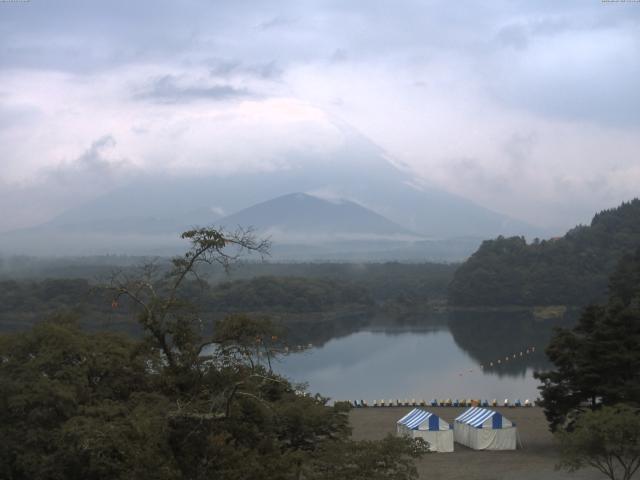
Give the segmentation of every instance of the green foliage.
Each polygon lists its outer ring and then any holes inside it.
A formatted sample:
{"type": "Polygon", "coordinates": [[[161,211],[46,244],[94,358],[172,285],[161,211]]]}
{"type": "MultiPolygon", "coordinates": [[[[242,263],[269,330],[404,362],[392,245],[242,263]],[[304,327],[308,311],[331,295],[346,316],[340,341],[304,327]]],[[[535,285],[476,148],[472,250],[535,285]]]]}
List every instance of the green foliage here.
{"type": "Polygon", "coordinates": [[[417,479],[418,475],[413,460],[427,453],[429,445],[421,439],[400,438],[388,436],[381,441],[363,441],[359,442],[349,441],[339,444],[333,443],[322,448],[321,455],[317,462],[312,462],[304,477],[310,480],[329,480],[338,479],[361,480],[383,480],[387,479],[400,480],[417,479]]]}
{"type": "Polygon", "coordinates": [[[552,430],[572,426],[572,421],[586,408],[597,408],[599,404],[610,405],[622,403],[640,406],[640,307],[640,249],[635,254],[624,257],[612,278],[609,301],[606,306],[591,306],[586,308],[576,327],[571,330],[559,329],[545,352],[556,367],[553,371],[536,374],[543,383],[541,390],[544,408],[552,430]]]}
{"type": "Polygon", "coordinates": [[[135,473],[154,472],[158,478],[169,478],[160,473],[165,467],[164,445],[151,446],[163,437],[159,436],[162,426],[149,415],[163,406],[161,397],[154,393],[156,378],[148,369],[160,359],[151,351],[139,351],[141,347],[121,336],[112,334],[89,334],[82,332],[74,322],[62,317],[36,326],[31,332],[0,336],[0,429],[3,440],[3,463],[9,473],[6,478],[19,479],[81,478],[74,473],[82,470],[84,478],[128,478],[135,478],[135,473]],[[162,456],[154,464],[142,458],[149,449],[162,456]]]}
{"type": "Polygon", "coordinates": [[[145,333],[137,342],[117,334],[83,332],[74,321],[61,317],[38,325],[28,332],[0,335],[0,477],[13,480],[90,479],[157,479],[166,480],[218,478],[244,480],[335,478],[348,478],[356,466],[375,479],[411,479],[416,477],[411,461],[425,451],[420,444],[399,439],[361,443],[349,441],[348,409],[343,405],[328,406],[327,399],[318,395],[312,396],[271,371],[268,360],[278,353],[279,334],[267,320],[234,315],[218,323],[213,336],[196,309],[181,297],[191,277],[198,281],[196,266],[202,263],[216,262],[226,266],[236,257],[225,248],[259,250],[265,246],[242,233],[228,236],[221,232],[198,229],[184,235],[192,241],[192,248],[182,257],[174,259],[172,270],[158,271],[152,264],[144,268],[140,276],[118,275],[108,287],[117,301],[128,301],[145,333]],[[336,472],[338,477],[320,476],[315,472],[336,472]]]}
{"type": "MultiPolygon", "coordinates": [[[[184,369],[178,374],[162,360],[159,350],[117,335],[84,333],[72,322],[62,319],[42,323],[29,332],[0,336],[0,407],[1,462],[5,469],[5,478],[20,479],[77,478],[103,479],[166,478],[199,478],[218,474],[222,478],[292,478],[299,465],[310,461],[310,454],[323,444],[345,442],[349,433],[348,422],[343,406],[328,407],[324,398],[300,394],[284,379],[229,353],[253,342],[255,333],[264,331],[265,321],[253,325],[245,318],[241,324],[250,334],[234,338],[233,332],[238,332],[238,317],[221,324],[214,342],[223,348],[202,360],[197,369],[184,369]]],[[[321,461],[321,456],[314,454],[313,461],[321,461]]]]}
{"type": "Polygon", "coordinates": [[[457,270],[449,287],[449,299],[452,304],[469,306],[478,305],[575,305],[582,306],[592,302],[602,301],[606,297],[607,280],[621,257],[634,251],[640,243],[640,200],[635,199],[614,209],[604,211],[595,215],[589,227],[578,226],[561,238],[539,241],[527,244],[523,237],[499,238],[484,242],[478,250],[457,270]]]}
{"type": "MultiPolygon", "coordinates": [[[[430,307],[429,302],[442,302],[448,284],[456,267],[452,265],[434,264],[404,264],[394,263],[353,265],[343,264],[241,264],[230,271],[231,277],[222,277],[206,263],[199,262],[198,267],[202,274],[198,279],[191,277],[180,284],[179,298],[196,306],[202,314],[222,316],[232,313],[262,312],[290,319],[317,319],[320,315],[330,316],[376,310],[388,316],[398,316],[415,311],[424,312],[430,307]]],[[[84,326],[96,330],[110,329],[140,335],[140,327],[130,320],[134,305],[130,299],[120,298],[116,309],[111,306],[113,295],[107,295],[86,279],[49,278],[44,280],[0,280],[0,331],[15,331],[24,330],[41,319],[63,310],[81,314],[84,326]]],[[[119,269],[120,277],[140,278],[148,274],[138,267],[126,266],[119,269]]],[[[170,272],[176,265],[160,260],[155,260],[155,276],[160,277],[170,272]]],[[[106,276],[109,269],[113,270],[119,257],[113,259],[114,267],[103,266],[102,277],[106,276]]],[[[52,272],[61,275],[70,273],[61,267],[52,272]]]]}
{"type": "Polygon", "coordinates": [[[254,311],[267,312],[272,311],[303,312],[322,312],[350,305],[358,305],[362,307],[370,307],[373,303],[373,299],[367,290],[360,286],[328,279],[309,279],[297,277],[281,277],[265,276],[252,279],[221,283],[213,288],[209,301],[211,310],[230,312],[235,311],[254,311]]]}
{"type": "Polygon", "coordinates": [[[640,466],[640,412],[636,409],[623,405],[601,407],[597,410],[584,413],[576,422],[571,432],[560,432],[556,434],[561,446],[561,461],[558,467],[573,471],[589,466],[595,468],[612,480],[629,480],[640,466]]]}
{"type": "MultiPolygon", "coordinates": [[[[35,310],[39,313],[47,313],[63,307],[64,308],[86,302],[91,298],[91,289],[88,281],[83,279],[46,279],[38,281],[26,281],[6,280],[0,281],[0,312],[20,313],[35,310]]],[[[97,301],[94,307],[107,309],[102,300],[99,305],[97,301]]]]}

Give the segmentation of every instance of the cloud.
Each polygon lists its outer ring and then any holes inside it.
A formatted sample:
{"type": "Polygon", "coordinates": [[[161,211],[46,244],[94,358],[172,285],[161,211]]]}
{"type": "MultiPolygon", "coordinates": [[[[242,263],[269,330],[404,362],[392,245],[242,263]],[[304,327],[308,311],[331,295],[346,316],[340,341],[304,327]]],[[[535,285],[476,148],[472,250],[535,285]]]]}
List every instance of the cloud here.
{"type": "Polygon", "coordinates": [[[508,193],[512,190],[512,185],[508,176],[504,174],[497,173],[492,169],[484,167],[481,162],[476,159],[468,158],[452,159],[447,162],[447,167],[451,175],[455,175],[466,184],[474,184],[478,190],[484,190],[493,192],[495,194],[501,194],[508,193]]]}
{"type": "Polygon", "coordinates": [[[266,30],[285,27],[289,26],[293,24],[298,20],[292,19],[282,15],[277,15],[267,20],[256,24],[256,28],[262,30],[266,30]]]}
{"type": "Polygon", "coordinates": [[[152,81],[149,87],[141,92],[136,94],[135,97],[141,99],[149,99],[160,102],[167,103],[173,103],[206,99],[213,101],[222,101],[248,98],[254,95],[244,88],[237,88],[230,85],[221,84],[203,85],[184,84],[179,78],[171,75],[165,75],[152,81]]]}
{"type": "Polygon", "coordinates": [[[98,183],[131,170],[179,175],[204,171],[223,173],[297,168],[289,160],[310,151],[329,158],[342,139],[337,125],[350,125],[377,144],[394,162],[403,164],[425,183],[437,185],[511,216],[549,225],[569,226],[593,211],[636,194],[632,184],[640,182],[636,152],[640,150],[640,100],[635,79],[640,78],[640,10],[636,5],[578,1],[496,2],[459,5],[441,0],[431,2],[399,1],[391,7],[368,1],[307,3],[286,0],[226,2],[191,0],[184,2],[79,2],[61,0],[55,3],[33,2],[25,8],[3,9],[0,25],[3,69],[0,73],[0,173],[4,193],[39,177],[82,178],[98,183]]]}
{"type": "Polygon", "coordinates": [[[551,37],[573,30],[579,30],[583,28],[571,24],[570,20],[564,16],[549,15],[547,16],[530,18],[525,20],[520,19],[512,21],[505,25],[499,28],[496,38],[501,46],[511,47],[517,50],[522,51],[529,47],[534,40],[538,37],[544,36],[551,37]]]}
{"type": "Polygon", "coordinates": [[[504,55],[496,72],[501,78],[491,90],[496,99],[509,105],[541,116],[598,123],[604,125],[625,127],[640,124],[640,118],[637,114],[640,108],[640,95],[633,91],[636,78],[640,77],[640,43],[637,35],[628,31],[608,28],[599,28],[587,30],[567,30],[530,39],[526,49],[504,55]]]}
{"type": "Polygon", "coordinates": [[[343,62],[348,60],[348,54],[346,50],[342,48],[339,48],[335,50],[331,56],[331,62],[336,63],[343,62]]]}
{"type": "Polygon", "coordinates": [[[254,63],[245,63],[240,60],[228,60],[215,58],[217,59],[212,59],[207,62],[210,67],[210,75],[215,78],[240,78],[248,76],[266,80],[279,80],[284,72],[276,60],[254,63]]]}
{"type": "Polygon", "coordinates": [[[522,168],[527,166],[535,152],[534,152],[538,139],[535,132],[519,133],[521,132],[514,132],[504,143],[503,148],[505,153],[510,160],[510,167],[513,174],[522,174],[522,168]]]}
{"type": "Polygon", "coordinates": [[[217,206],[211,206],[210,209],[211,212],[219,216],[220,217],[224,216],[226,214],[225,210],[221,207],[217,206]]]}
{"type": "Polygon", "coordinates": [[[29,226],[46,221],[68,208],[93,198],[131,180],[138,172],[124,159],[117,157],[116,149],[117,143],[111,135],[105,135],[97,139],[76,158],[68,162],[42,169],[38,174],[27,180],[17,183],[0,182],[0,202],[10,214],[0,221],[0,232],[29,226]]]}
{"type": "Polygon", "coordinates": [[[15,128],[27,128],[34,121],[36,121],[39,113],[37,108],[23,105],[15,105],[8,102],[4,105],[0,105],[0,131],[5,130],[9,130],[15,128]]]}
{"type": "Polygon", "coordinates": [[[106,135],[93,142],[89,148],[76,159],[66,164],[60,165],[49,170],[45,170],[45,176],[50,176],[56,178],[59,182],[75,181],[78,176],[93,177],[104,179],[110,179],[120,171],[128,166],[126,160],[110,160],[104,155],[116,147],[116,140],[110,135],[106,135]]]}

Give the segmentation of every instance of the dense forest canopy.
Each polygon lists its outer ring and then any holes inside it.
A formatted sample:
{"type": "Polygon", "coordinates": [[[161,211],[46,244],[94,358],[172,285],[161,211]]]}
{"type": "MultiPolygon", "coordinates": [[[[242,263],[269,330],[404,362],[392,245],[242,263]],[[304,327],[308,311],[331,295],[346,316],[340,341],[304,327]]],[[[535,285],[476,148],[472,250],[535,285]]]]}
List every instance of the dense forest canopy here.
{"type": "MultiPolygon", "coordinates": [[[[372,264],[270,264],[246,263],[235,265],[228,275],[214,270],[203,272],[204,282],[186,281],[181,287],[181,294],[199,306],[206,314],[222,314],[244,311],[278,314],[302,314],[353,311],[420,309],[424,311],[429,303],[444,301],[447,286],[457,266],[445,264],[408,264],[394,263],[372,264]]],[[[111,301],[97,286],[100,278],[105,278],[116,269],[128,275],[136,275],[137,265],[116,256],[113,266],[101,259],[72,260],[66,267],[56,261],[18,259],[34,266],[34,272],[48,272],[52,278],[32,277],[0,280],[0,331],[26,329],[35,322],[62,310],[72,311],[80,317],[84,324],[121,330],[129,312],[127,302],[120,302],[117,308],[112,308],[111,301]],[[77,277],[65,277],[74,272],[77,277]],[[92,274],[83,276],[83,270],[92,274]]],[[[159,269],[165,268],[162,261],[158,261],[159,269]]]]}
{"type": "MultiPolygon", "coordinates": [[[[346,404],[327,405],[328,399],[306,391],[304,385],[295,385],[272,371],[271,360],[284,353],[280,331],[267,319],[254,319],[244,315],[232,315],[217,323],[213,334],[210,320],[184,294],[193,295],[200,265],[216,263],[226,266],[234,259],[226,254],[229,243],[251,251],[263,251],[265,244],[246,234],[228,236],[212,229],[199,229],[183,233],[193,246],[183,257],[174,257],[169,273],[147,266],[136,275],[116,274],[104,289],[110,291],[113,305],[129,301],[129,309],[144,334],[139,340],[112,333],[88,333],[66,314],[21,333],[0,334],[0,477],[16,480],[85,479],[103,480],[149,478],[171,480],[215,478],[234,479],[329,480],[334,478],[411,480],[418,477],[412,460],[426,453],[427,444],[407,438],[386,437],[383,441],[351,441],[346,404]]],[[[86,293],[87,282],[42,283],[32,299],[64,296],[64,289],[86,293]]]]}
{"type": "Polygon", "coordinates": [[[373,301],[372,296],[365,288],[348,283],[333,280],[309,279],[294,277],[259,277],[252,279],[221,283],[212,290],[209,301],[212,309],[224,311],[270,311],[279,309],[298,312],[317,312],[352,304],[364,306],[371,305],[373,301]]]}
{"type": "Polygon", "coordinates": [[[633,252],[640,243],[640,200],[635,199],[612,209],[603,211],[595,215],[589,226],[579,226],[569,231],[561,238],[534,241],[528,245],[523,237],[502,237],[484,242],[478,250],[457,270],[449,287],[449,300],[451,304],[462,306],[475,306],[520,305],[524,306],[547,305],[573,305],[582,306],[594,301],[601,301],[606,297],[608,280],[621,256],[633,252]]]}

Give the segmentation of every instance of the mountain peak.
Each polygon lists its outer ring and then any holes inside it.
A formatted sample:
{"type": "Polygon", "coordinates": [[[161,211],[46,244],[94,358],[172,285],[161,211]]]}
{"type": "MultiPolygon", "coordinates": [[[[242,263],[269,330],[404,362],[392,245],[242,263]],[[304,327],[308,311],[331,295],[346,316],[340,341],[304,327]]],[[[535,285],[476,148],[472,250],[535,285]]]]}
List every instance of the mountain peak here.
{"type": "Polygon", "coordinates": [[[412,232],[379,214],[352,201],[341,199],[326,200],[306,193],[297,192],[284,195],[259,203],[220,220],[219,223],[225,227],[232,228],[238,225],[251,226],[259,231],[282,237],[281,241],[289,243],[292,238],[299,240],[303,236],[310,240],[323,238],[323,240],[356,238],[361,239],[368,237],[375,238],[409,236],[418,237],[412,232]]]}

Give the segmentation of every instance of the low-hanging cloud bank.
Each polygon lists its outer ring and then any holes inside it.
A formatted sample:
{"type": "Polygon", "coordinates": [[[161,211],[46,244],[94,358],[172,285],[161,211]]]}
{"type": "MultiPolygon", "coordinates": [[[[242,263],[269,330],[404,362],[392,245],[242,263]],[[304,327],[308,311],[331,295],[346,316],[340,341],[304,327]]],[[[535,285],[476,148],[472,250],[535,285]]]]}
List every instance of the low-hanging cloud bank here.
{"type": "Polygon", "coordinates": [[[414,172],[417,183],[433,184],[465,196],[498,211],[542,225],[563,228],[588,219],[592,212],[637,195],[640,182],[640,97],[636,84],[640,74],[640,8],[633,4],[589,2],[494,2],[488,5],[404,1],[386,5],[364,2],[304,4],[300,2],[191,2],[35,2],[0,5],[0,37],[3,47],[0,64],[0,199],[9,207],[0,231],[43,221],[65,208],[144,174],[189,175],[301,168],[288,159],[313,151],[311,158],[329,158],[344,142],[344,128],[353,128],[381,147],[392,161],[414,172]]]}

